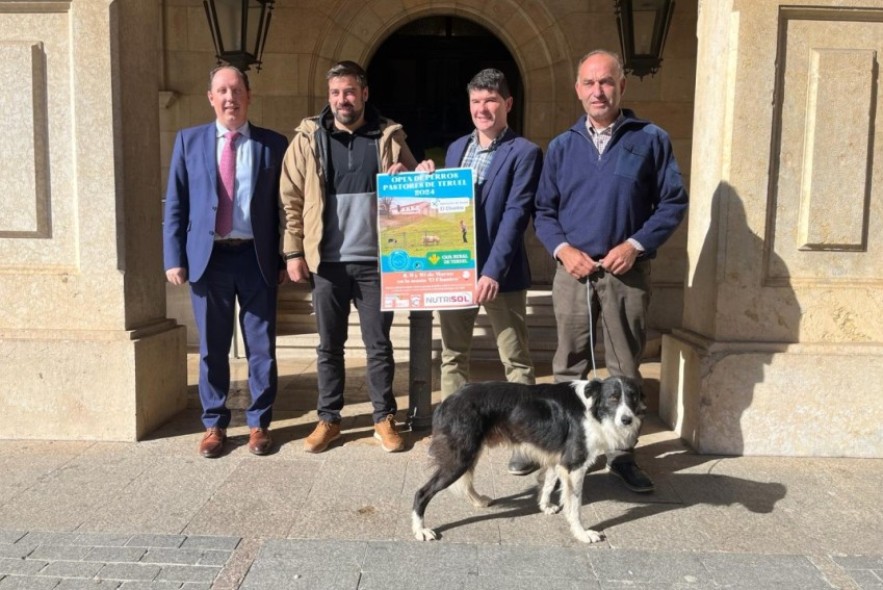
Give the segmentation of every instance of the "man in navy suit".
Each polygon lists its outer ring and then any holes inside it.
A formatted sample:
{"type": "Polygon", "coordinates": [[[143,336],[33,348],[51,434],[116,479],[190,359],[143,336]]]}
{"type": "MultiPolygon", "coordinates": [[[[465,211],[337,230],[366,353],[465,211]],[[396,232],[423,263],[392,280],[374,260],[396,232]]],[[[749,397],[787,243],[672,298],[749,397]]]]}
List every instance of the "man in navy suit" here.
{"type": "Polygon", "coordinates": [[[269,430],[277,387],[277,370],[275,354],[277,288],[287,277],[281,256],[278,198],[281,161],[288,143],[284,135],[248,124],[250,90],[247,75],[233,66],[223,66],[211,71],[208,99],[216,114],[216,122],[179,131],[172,156],[164,212],[164,265],[168,281],[177,286],[190,281],[192,304],[200,342],[199,393],[203,409],[202,420],[207,431],[199,444],[200,455],[211,459],[222,454],[231,415],[226,403],[230,382],[229,352],[233,335],[236,299],[240,307],[239,319],[248,360],[251,403],[245,414],[250,431],[249,451],[260,456],[269,452],[272,446],[269,430]]]}
{"type": "MultiPolygon", "coordinates": [[[[477,73],[467,86],[474,131],[452,143],[446,154],[445,167],[472,167],[475,185],[475,239],[479,277],[475,301],[484,307],[493,329],[500,357],[508,381],[529,384],[535,383],[534,369],[529,352],[526,322],[526,292],[532,282],[523,239],[534,205],[534,200],[542,165],[542,153],[539,147],[514,133],[508,126],[507,117],[513,106],[513,100],[504,73],[492,68],[477,73]]],[[[442,341],[441,384],[443,397],[450,395],[469,380],[469,364],[474,325],[478,312],[477,308],[439,311],[442,341]]],[[[537,468],[516,454],[509,463],[510,472],[523,475],[537,468]]],[[[416,170],[431,172],[434,167],[431,163],[422,163],[416,170]]]]}

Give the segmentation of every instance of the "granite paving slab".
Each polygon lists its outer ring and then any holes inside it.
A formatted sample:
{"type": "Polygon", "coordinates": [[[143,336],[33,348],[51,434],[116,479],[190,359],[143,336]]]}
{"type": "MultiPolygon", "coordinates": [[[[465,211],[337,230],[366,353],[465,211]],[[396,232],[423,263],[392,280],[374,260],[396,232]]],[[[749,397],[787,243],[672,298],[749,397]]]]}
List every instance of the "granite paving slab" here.
{"type": "Polygon", "coordinates": [[[138,534],[129,535],[68,532],[53,533],[45,531],[25,532],[0,530],[0,538],[10,542],[0,544],[4,548],[25,548],[15,557],[0,557],[0,590],[15,588],[65,590],[76,590],[82,588],[123,588],[129,590],[209,590],[242,540],[232,537],[138,534]]]}

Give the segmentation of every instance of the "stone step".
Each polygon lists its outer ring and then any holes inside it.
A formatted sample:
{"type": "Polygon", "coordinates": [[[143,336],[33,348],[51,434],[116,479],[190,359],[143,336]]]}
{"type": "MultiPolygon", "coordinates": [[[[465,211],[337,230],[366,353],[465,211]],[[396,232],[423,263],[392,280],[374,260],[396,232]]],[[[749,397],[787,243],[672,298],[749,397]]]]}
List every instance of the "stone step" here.
{"type": "MultiPolygon", "coordinates": [[[[310,299],[311,295],[306,285],[290,285],[280,298],[277,320],[277,349],[279,353],[291,356],[313,356],[319,341],[310,299]]],[[[538,361],[550,361],[556,343],[555,324],[551,301],[551,291],[541,289],[528,291],[527,320],[532,352],[538,361]]],[[[489,320],[482,308],[476,321],[475,336],[473,343],[473,358],[479,359],[498,359],[496,346],[489,320]]],[[[394,316],[391,335],[398,359],[409,357],[410,321],[408,312],[397,312],[394,316]]],[[[347,348],[352,351],[364,350],[357,311],[351,307],[348,332],[347,348]]],[[[437,318],[434,314],[432,333],[432,353],[436,358],[441,352],[441,338],[437,318]]]]}
{"type": "MultiPolygon", "coordinates": [[[[305,335],[316,332],[315,316],[310,313],[280,315],[277,319],[277,330],[280,337],[305,335]]],[[[528,313],[527,324],[532,339],[535,332],[549,329],[554,332],[556,327],[554,317],[550,310],[548,314],[542,313],[528,313]]],[[[492,330],[491,323],[485,314],[480,313],[476,321],[476,335],[486,332],[491,334],[492,330]]],[[[408,332],[410,322],[407,314],[395,313],[392,329],[395,333],[399,327],[408,332]]],[[[358,314],[354,308],[350,313],[349,324],[349,331],[350,335],[359,330],[359,319],[358,314]]],[[[433,327],[438,328],[438,318],[434,316],[433,327]]]]}
{"type": "MultiPolygon", "coordinates": [[[[309,288],[305,285],[290,286],[279,302],[277,349],[280,355],[292,357],[313,357],[319,341],[311,306],[309,288]]],[[[527,310],[527,319],[531,356],[535,362],[550,362],[557,345],[557,335],[550,289],[533,289],[528,291],[527,310]]],[[[472,358],[476,360],[498,360],[498,352],[490,323],[483,309],[479,311],[474,332],[472,358]]],[[[394,317],[391,333],[397,359],[401,361],[409,359],[410,323],[408,312],[397,312],[394,317]]],[[[347,349],[354,354],[363,350],[358,314],[355,309],[351,309],[348,332],[347,349]]],[[[661,336],[656,332],[649,334],[645,358],[658,358],[661,344],[661,336]]],[[[431,345],[433,358],[438,358],[441,351],[441,338],[437,317],[434,313],[431,345]]],[[[599,363],[603,357],[603,344],[596,345],[596,359],[599,363]]]]}

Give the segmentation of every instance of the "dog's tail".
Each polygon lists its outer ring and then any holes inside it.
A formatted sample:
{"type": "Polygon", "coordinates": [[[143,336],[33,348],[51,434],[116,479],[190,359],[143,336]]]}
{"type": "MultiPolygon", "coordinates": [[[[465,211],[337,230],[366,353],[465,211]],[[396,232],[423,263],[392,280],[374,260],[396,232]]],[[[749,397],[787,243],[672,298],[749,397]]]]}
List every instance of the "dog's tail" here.
{"type": "Polygon", "coordinates": [[[472,469],[477,461],[481,448],[481,441],[473,442],[460,439],[445,433],[433,433],[429,449],[429,456],[432,463],[436,468],[447,468],[451,470],[461,466],[468,470],[472,469]]]}
{"type": "Polygon", "coordinates": [[[482,447],[486,428],[480,416],[471,411],[463,411],[462,404],[463,400],[457,396],[451,396],[438,407],[434,416],[432,440],[429,449],[429,456],[435,466],[451,471],[460,466],[470,470],[474,467],[482,447]]]}

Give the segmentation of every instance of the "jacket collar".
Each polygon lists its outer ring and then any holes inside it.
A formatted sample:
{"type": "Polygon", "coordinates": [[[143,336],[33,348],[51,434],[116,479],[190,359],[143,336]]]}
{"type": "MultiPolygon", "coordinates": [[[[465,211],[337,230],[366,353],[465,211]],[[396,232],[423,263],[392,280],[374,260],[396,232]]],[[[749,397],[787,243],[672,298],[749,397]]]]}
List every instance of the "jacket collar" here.
{"type": "MultiPolygon", "coordinates": [[[[651,123],[646,120],[638,118],[631,109],[622,108],[621,113],[623,118],[621,123],[619,123],[614,131],[614,135],[618,135],[622,129],[629,128],[641,128],[651,123]]],[[[584,113],[570,129],[570,130],[578,133],[588,138],[587,121],[587,115],[584,113]]]]}
{"type": "MultiPolygon", "coordinates": [[[[377,109],[371,103],[365,103],[365,123],[359,128],[352,133],[374,138],[380,136],[382,132],[382,124],[386,122],[377,109]]],[[[318,120],[320,126],[328,133],[343,132],[334,126],[333,114],[329,105],[326,105],[319,115],[318,120]]]]}

